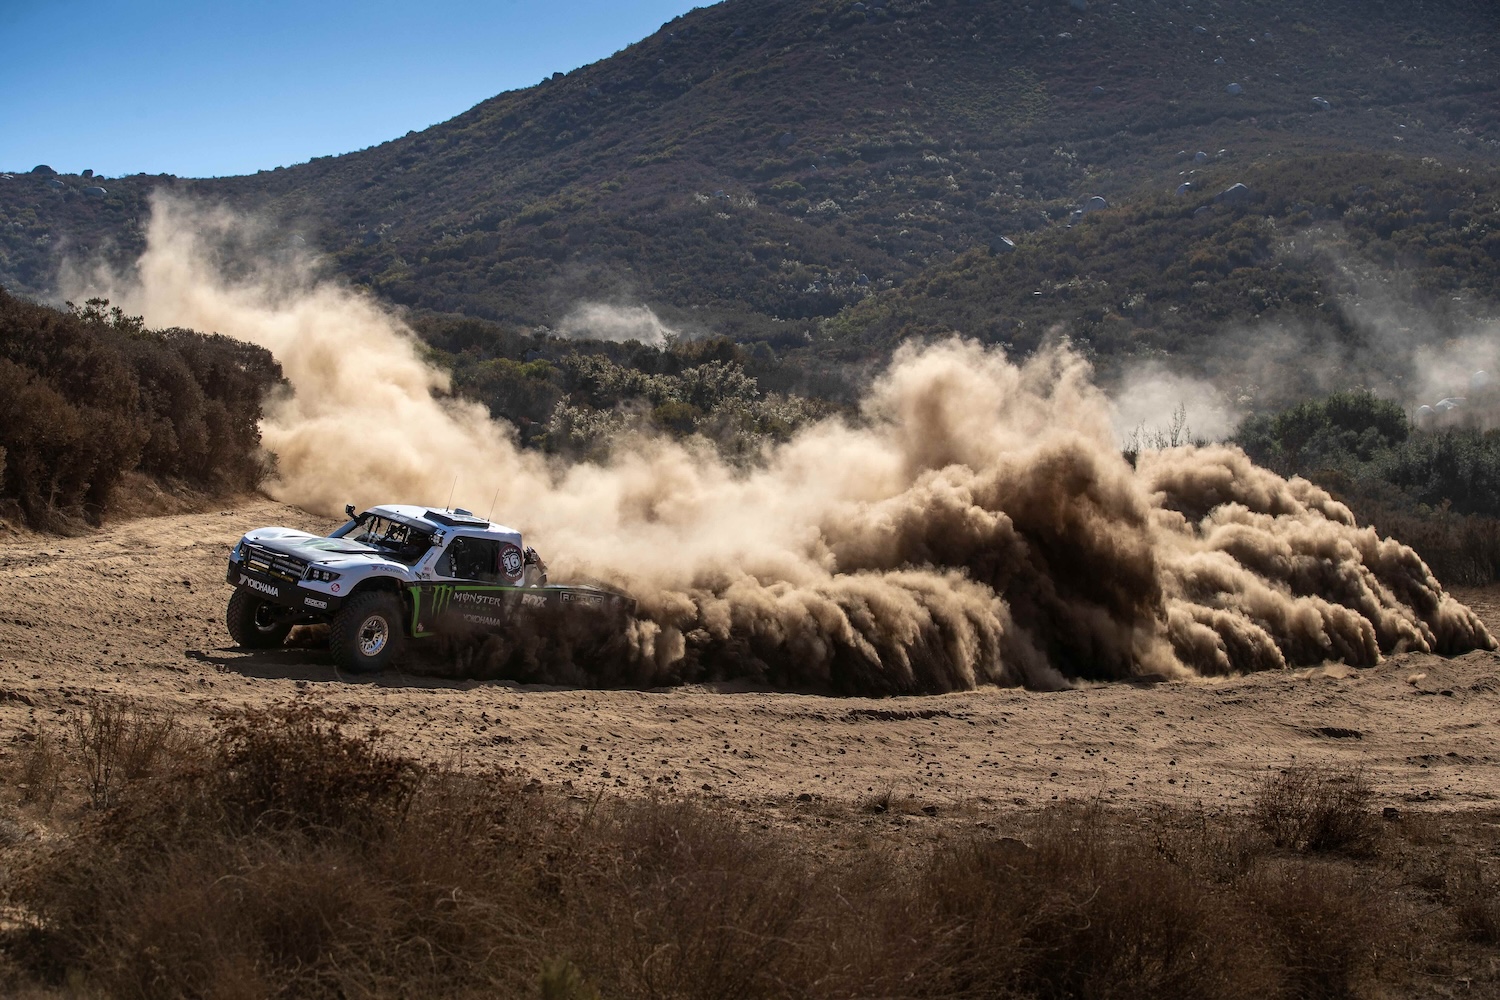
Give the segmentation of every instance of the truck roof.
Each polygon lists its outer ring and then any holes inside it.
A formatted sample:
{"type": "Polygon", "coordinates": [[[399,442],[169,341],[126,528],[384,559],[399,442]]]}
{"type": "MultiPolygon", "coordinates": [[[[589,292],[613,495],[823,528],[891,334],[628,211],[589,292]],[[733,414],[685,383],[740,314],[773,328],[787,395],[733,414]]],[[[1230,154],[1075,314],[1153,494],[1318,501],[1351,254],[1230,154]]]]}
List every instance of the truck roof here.
{"type": "Polygon", "coordinates": [[[512,542],[518,546],[522,543],[520,531],[475,515],[463,509],[450,510],[436,509],[418,505],[400,504],[386,504],[369,508],[368,512],[395,520],[407,522],[427,530],[442,529],[450,533],[457,528],[463,535],[493,538],[512,542]]]}

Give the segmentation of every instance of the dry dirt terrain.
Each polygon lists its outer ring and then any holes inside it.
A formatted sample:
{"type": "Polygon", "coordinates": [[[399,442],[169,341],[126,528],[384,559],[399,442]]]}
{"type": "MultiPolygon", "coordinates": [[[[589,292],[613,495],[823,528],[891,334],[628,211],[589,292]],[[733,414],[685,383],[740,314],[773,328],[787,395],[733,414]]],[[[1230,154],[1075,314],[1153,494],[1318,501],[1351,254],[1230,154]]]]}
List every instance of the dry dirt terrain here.
{"type": "MultiPolygon", "coordinates": [[[[1449,809],[1494,808],[1500,795],[1500,655],[1478,651],[1455,659],[1404,653],[1363,671],[1340,665],[1214,682],[1104,686],[1059,693],[993,689],[936,697],[861,699],[697,687],[643,691],[598,691],[445,680],[407,671],[355,678],[336,672],[325,649],[311,647],[252,653],[234,649],[223,625],[225,557],[240,533],[270,523],[325,530],[329,524],[290,507],[259,499],[224,512],[139,519],[79,539],[0,533],[0,740],[64,717],[96,695],[123,696],[203,722],[212,712],[301,697],[352,710],[384,731],[393,747],[426,759],[506,769],[578,790],[673,790],[771,806],[798,799],[847,804],[888,792],[940,809],[1043,804],[1054,799],[1094,797],[1123,806],[1201,803],[1211,811],[1246,800],[1263,774],[1297,760],[1362,766],[1382,805],[1449,809]]],[[[1500,590],[1459,592],[1499,632],[1500,590]]]]}

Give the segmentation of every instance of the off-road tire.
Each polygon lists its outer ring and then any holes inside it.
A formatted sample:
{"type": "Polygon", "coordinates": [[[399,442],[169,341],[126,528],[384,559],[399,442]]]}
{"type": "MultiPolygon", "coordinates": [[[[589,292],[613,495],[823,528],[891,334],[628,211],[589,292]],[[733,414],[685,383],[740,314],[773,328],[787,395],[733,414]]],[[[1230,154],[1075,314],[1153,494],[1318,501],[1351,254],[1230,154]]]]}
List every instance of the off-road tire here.
{"type": "Polygon", "coordinates": [[[226,623],[231,636],[238,646],[245,648],[262,649],[276,648],[282,645],[293,625],[289,622],[281,619],[279,606],[265,600],[246,588],[237,587],[229,600],[226,613],[226,623]]]}
{"type": "Polygon", "coordinates": [[[371,673],[381,671],[397,657],[404,637],[402,604],[395,595],[382,592],[362,592],[350,597],[334,616],[329,628],[329,647],[337,667],[353,673],[371,673]]]}

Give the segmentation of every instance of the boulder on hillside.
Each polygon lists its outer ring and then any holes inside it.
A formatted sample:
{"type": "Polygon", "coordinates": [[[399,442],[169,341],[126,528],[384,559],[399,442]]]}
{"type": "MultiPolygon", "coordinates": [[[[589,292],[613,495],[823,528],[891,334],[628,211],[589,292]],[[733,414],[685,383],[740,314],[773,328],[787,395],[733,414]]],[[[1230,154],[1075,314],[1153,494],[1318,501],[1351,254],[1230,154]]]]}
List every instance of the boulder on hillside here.
{"type": "Polygon", "coordinates": [[[107,190],[101,186],[90,186],[83,189],[83,193],[87,196],[101,198],[107,195],[107,190]]]}
{"type": "Polygon", "coordinates": [[[57,172],[48,165],[40,164],[33,168],[30,172],[35,175],[50,176],[55,175],[57,172]]]}
{"type": "Polygon", "coordinates": [[[1191,182],[1183,182],[1177,187],[1176,192],[1177,196],[1182,196],[1188,194],[1193,190],[1193,186],[1191,182]]]}
{"type": "Polygon", "coordinates": [[[1331,111],[1331,103],[1320,96],[1314,96],[1312,100],[1313,105],[1320,110],[1325,111],[1331,111]]]}
{"type": "Polygon", "coordinates": [[[997,256],[1010,254],[1015,252],[1016,246],[1013,240],[1005,236],[998,236],[990,242],[989,247],[991,254],[997,256]]]}
{"type": "Polygon", "coordinates": [[[1251,190],[1243,183],[1237,182],[1215,196],[1212,202],[1234,206],[1242,205],[1248,202],[1252,194],[1251,190]]]}
{"type": "Polygon", "coordinates": [[[1242,86],[1238,83],[1229,83],[1225,89],[1227,94],[1234,96],[1241,94],[1243,90],[1242,86]]]}
{"type": "Polygon", "coordinates": [[[1101,196],[1092,196],[1080,208],[1081,214],[1087,214],[1106,209],[1110,206],[1107,200],[1101,196]]]}
{"type": "Polygon", "coordinates": [[[1199,151],[1194,154],[1193,158],[1194,164],[1205,164],[1209,162],[1210,157],[1205,151],[1199,151]]]}

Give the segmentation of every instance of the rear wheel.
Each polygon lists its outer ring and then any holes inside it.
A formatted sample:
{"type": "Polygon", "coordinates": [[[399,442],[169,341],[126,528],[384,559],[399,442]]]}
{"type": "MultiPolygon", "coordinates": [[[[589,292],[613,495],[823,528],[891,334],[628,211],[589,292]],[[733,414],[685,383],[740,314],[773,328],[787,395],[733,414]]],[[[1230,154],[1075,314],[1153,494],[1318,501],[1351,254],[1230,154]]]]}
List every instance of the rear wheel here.
{"type": "Polygon", "coordinates": [[[279,606],[267,601],[245,588],[236,588],[228,603],[226,621],[230,635],[239,646],[247,648],[274,648],[282,645],[292,626],[279,606]]]}
{"type": "Polygon", "coordinates": [[[400,600],[390,593],[365,592],[356,594],[347,600],[335,615],[330,625],[329,636],[330,649],[336,665],[351,672],[375,672],[384,669],[397,655],[403,639],[403,615],[400,600]]]}

